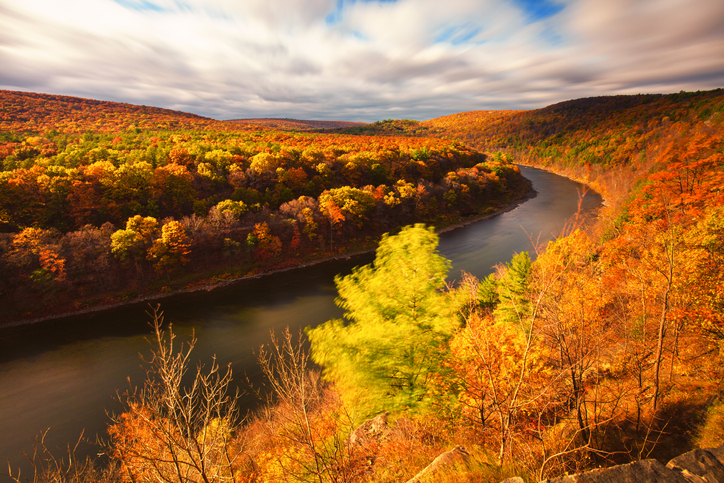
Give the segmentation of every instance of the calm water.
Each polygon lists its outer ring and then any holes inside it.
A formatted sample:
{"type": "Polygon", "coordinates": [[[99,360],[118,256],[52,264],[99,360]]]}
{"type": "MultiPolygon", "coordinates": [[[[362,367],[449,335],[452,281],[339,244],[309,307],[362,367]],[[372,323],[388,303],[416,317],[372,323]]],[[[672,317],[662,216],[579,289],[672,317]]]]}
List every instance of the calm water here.
{"type": "MultiPolygon", "coordinates": [[[[96,434],[103,436],[108,420],[106,412],[120,409],[113,399],[117,391],[128,387],[127,377],[136,384],[144,381],[139,353],[149,354],[149,345],[145,340],[150,334],[146,305],[140,304],[96,313],[29,325],[0,329],[0,463],[10,460],[12,466],[27,468],[20,452],[31,451],[30,439],[49,428],[45,443],[62,446],[77,439],[83,429],[87,438],[95,439],[96,434]]],[[[187,340],[194,330],[198,341],[193,355],[207,365],[214,353],[222,366],[231,361],[236,376],[246,373],[253,378],[258,372],[254,353],[260,345],[269,341],[269,331],[289,326],[293,331],[341,316],[341,310],[334,305],[334,275],[349,273],[353,267],[371,262],[374,257],[370,254],[347,261],[333,262],[234,284],[214,291],[170,297],[161,301],[167,320],[173,323],[179,340],[187,340]]],[[[509,260],[514,253],[532,250],[530,238],[546,241],[554,237],[578,208],[580,184],[543,171],[522,167],[523,174],[532,181],[538,195],[510,212],[440,235],[440,252],[452,261],[451,279],[459,279],[461,269],[484,278],[495,264],[509,260]]],[[[601,205],[601,196],[589,193],[583,200],[584,211],[590,213],[601,205]]],[[[92,446],[84,446],[83,453],[95,451],[92,446]]],[[[245,404],[253,404],[253,398],[246,396],[245,404]]]]}

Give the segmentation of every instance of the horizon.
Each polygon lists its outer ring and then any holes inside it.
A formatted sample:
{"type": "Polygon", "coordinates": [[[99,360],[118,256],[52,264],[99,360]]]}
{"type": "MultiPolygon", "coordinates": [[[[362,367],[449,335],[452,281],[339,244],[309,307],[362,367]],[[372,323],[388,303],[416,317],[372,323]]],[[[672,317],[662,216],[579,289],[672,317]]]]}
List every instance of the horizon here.
{"type": "MultiPolygon", "coordinates": [[[[42,95],[74,98],[84,100],[125,104],[141,107],[148,107],[156,109],[164,109],[185,114],[190,114],[199,116],[208,119],[223,122],[254,121],[254,120],[273,121],[321,122],[326,122],[330,123],[339,122],[343,123],[372,124],[378,122],[383,122],[389,120],[410,120],[418,122],[423,122],[457,114],[463,114],[467,112],[482,112],[531,111],[545,109],[561,103],[590,99],[612,97],[620,96],[621,94],[602,95],[571,99],[565,99],[539,108],[523,109],[501,109],[462,111],[453,112],[433,118],[423,119],[397,118],[379,119],[368,121],[352,121],[347,119],[329,118],[331,119],[309,118],[304,119],[288,117],[257,117],[222,119],[216,119],[209,117],[186,111],[181,111],[161,106],[143,104],[139,104],[123,101],[111,101],[102,99],[56,94],[26,90],[15,90],[14,92],[42,95]]],[[[664,96],[686,92],[693,93],[715,91],[724,89],[724,86],[712,89],[692,91],[666,92],[667,93],[660,92],[629,94],[623,96],[664,96]]],[[[0,89],[0,92],[5,91],[12,92],[14,90],[4,89],[0,89]]]]}
{"type": "Polygon", "coordinates": [[[35,0],[19,3],[0,0],[0,27],[5,34],[0,49],[0,89],[60,95],[165,108],[220,120],[273,119],[368,122],[385,119],[428,119],[475,110],[531,110],[574,99],[614,95],[657,94],[714,89],[724,86],[724,3],[683,0],[599,3],[592,0],[515,0],[497,1],[457,0],[443,4],[430,0],[327,0],[274,2],[251,0],[239,3],[229,0],[98,0],[92,3],[70,0],[61,7],[50,0],[35,0]]]}

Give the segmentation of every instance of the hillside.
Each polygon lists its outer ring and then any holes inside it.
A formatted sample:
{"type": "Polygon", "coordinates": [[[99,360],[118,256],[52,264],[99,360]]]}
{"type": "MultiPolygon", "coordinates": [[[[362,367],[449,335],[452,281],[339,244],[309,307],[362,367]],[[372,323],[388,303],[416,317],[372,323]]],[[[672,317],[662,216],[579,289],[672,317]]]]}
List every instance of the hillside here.
{"type": "Polygon", "coordinates": [[[390,119],[385,120],[359,126],[347,127],[338,130],[342,133],[360,135],[393,136],[414,136],[421,137],[438,135],[444,132],[432,126],[426,126],[419,121],[406,119],[400,120],[390,119]]]}
{"type": "Polygon", "coordinates": [[[129,129],[192,129],[204,127],[222,127],[223,123],[197,115],[153,107],[56,95],[4,90],[0,92],[0,131],[6,136],[10,133],[33,133],[38,134],[53,131],[65,133],[81,133],[87,131],[94,131],[106,133],[123,131],[129,129]]]}
{"type": "Polygon", "coordinates": [[[365,123],[359,122],[337,121],[324,121],[269,118],[252,118],[248,119],[235,119],[224,122],[245,125],[252,125],[259,126],[265,129],[273,130],[294,131],[333,130],[365,125],[365,123]]]}
{"type": "MultiPolygon", "coordinates": [[[[489,158],[456,142],[434,138],[384,137],[268,130],[242,122],[218,121],[163,109],[39,94],[2,91],[0,96],[3,118],[0,128],[0,298],[5,320],[26,312],[59,312],[109,300],[128,299],[207,281],[237,277],[335,255],[350,250],[369,249],[383,232],[414,222],[424,221],[446,226],[464,217],[484,215],[526,195],[529,187],[513,164],[489,158]]],[[[295,121],[297,125],[317,128],[325,122],[295,121]]]]}
{"type": "Polygon", "coordinates": [[[91,148],[78,158],[59,157],[68,147],[44,137],[58,152],[23,158],[15,153],[38,141],[20,140],[6,159],[5,194],[33,181],[50,186],[50,174],[77,169],[72,180],[113,191],[123,157],[146,153],[150,179],[177,163],[170,175],[193,183],[207,172],[219,175],[215,190],[233,182],[234,165],[245,168],[239,182],[260,184],[257,174],[275,181],[263,192],[245,183],[236,199],[207,201],[208,215],[161,222],[150,216],[129,218],[125,230],[83,228],[60,235],[57,229],[26,228],[3,238],[5,271],[26,269],[22,283],[62,283],[67,254],[82,253],[90,262],[77,273],[101,274],[94,252],[83,252],[85,245],[105,247],[106,257],[140,286],[151,269],[184,266],[185,250],[198,240],[214,240],[215,256],[266,261],[316,242],[329,247],[369,230],[369,223],[391,227],[410,222],[410,213],[458,216],[465,207],[480,214],[472,199],[500,200],[501,188],[515,186],[510,197],[523,188],[509,159],[517,159],[586,181],[602,190],[610,206],[595,220],[571,219],[556,240],[515,256],[482,281],[466,275],[457,287],[444,284],[449,265],[436,250],[438,239],[431,229],[417,224],[381,238],[374,263],[335,280],[343,319],[331,320],[296,337],[287,331],[259,351],[259,361],[272,395],[265,408],[243,420],[226,394],[231,379],[213,368],[196,376],[198,392],[183,392],[177,375],[185,372],[186,349],[174,353],[156,312],[157,345],[150,376],[144,390],[125,397],[125,412],[112,419],[107,453],[117,465],[82,470],[88,481],[200,481],[217,479],[263,482],[498,481],[516,474],[530,482],[653,457],[664,462],[695,447],[720,446],[724,426],[724,91],[707,92],[583,99],[531,111],[470,112],[424,122],[386,121],[356,130],[377,135],[285,133],[134,133],[113,143],[115,138],[79,138],[91,148]],[[320,174],[319,197],[297,198],[275,209],[273,191],[303,174],[310,180],[320,174]],[[415,477],[440,454],[448,455],[446,473],[415,477]],[[488,156],[463,146],[463,140],[485,149],[505,151],[488,156]],[[269,222],[226,227],[262,214],[269,222]],[[383,189],[364,184],[385,175],[383,189]],[[269,198],[246,199],[252,189],[269,198]],[[331,189],[325,180],[353,185],[331,189]],[[286,239],[272,230],[290,226],[286,239]],[[76,169],[61,162],[80,158],[76,169]],[[440,138],[416,137],[424,131],[440,138]]]}
{"type": "Polygon", "coordinates": [[[650,171],[665,168],[673,159],[692,154],[689,150],[703,148],[700,143],[719,145],[722,134],[722,112],[724,108],[724,89],[701,92],[683,92],[675,94],[602,97],[572,100],[531,111],[472,111],[425,121],[420,124],[430,129],[438,135],[458,139],[482,151],[506,150],[522,162],[551,168],[591,184],[594,188],[609,195],[612,201],[624,198],[640,178],[650,171]]]}
{"type": "Polygon", "coordinates": [[[189,113],[154,107],[57,95],[15,91],[0,91],[0,133],[41,133],[52,131],[67,133],[82,133],[87,131],[109,133],[132,129],[150,130],[163,129],[177,129],[184,130],[201,129],[251,131],[275,130],[282,131],[307,131],[345,128],[365,124],[358,122],[301,120],[293,119],[263,119],[255,118],[220,121],[189,113]]]}

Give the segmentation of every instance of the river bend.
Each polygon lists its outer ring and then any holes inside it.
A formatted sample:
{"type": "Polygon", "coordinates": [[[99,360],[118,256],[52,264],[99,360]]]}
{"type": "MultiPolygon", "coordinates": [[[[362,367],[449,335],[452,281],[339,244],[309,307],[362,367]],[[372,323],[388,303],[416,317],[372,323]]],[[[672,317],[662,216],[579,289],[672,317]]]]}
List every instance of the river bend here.
{"type": "MultiPolygon", "coordinates": [[[[149,346],[145,339],[151,335],[145,303],[27,325],[0,328],[0,463],[9,459],[12,466],[28,471],[20,452],[32,450],[29,440],[50,427],[45,443],[63,446],[77,439],[83,427],[87,438],[103,435],[108,421],[106,411],[119,410],[113,395],[128,387],[127,377],[137,384],[143,381],[143,373],[139,353],[149,354],[149,346]]],[[[231,362],[236,376],[248,373],[252,378],[258,371],[254,353],[262,343],[268,343],[270,329],[280,330],[287,326],[293,330],[322,323],[342,314],[333,302],[335,296],[334,275],[349,273],[353,267],[371,262],[373,253],[348,260],[329,262],[232,284],[212,291],[171,296],[160,301],[168,322],[172,322],[180,340],[187,340],[193,330],[199,340],[193,354],[207,365],[214,353],[222,366],[231,362]]],[[[546,242],[562,231],[567,220],[576,213],[582,184],[535,168],[521,167],[523,175],[531,181],[537,196],[500,215],[440,235],[440,252],[452,261],[451,279],[459,279],[462,269],[478,277],[488,276],[494,265],[510,260],[513,253],[532,250],[531,238],[546,242]]],[[[591,215],[601,204],[601,197],[593,192],[583,198],[583,212],[591,215]]],[[[89,445],[83,452],[93,451],[89,445]]]]}

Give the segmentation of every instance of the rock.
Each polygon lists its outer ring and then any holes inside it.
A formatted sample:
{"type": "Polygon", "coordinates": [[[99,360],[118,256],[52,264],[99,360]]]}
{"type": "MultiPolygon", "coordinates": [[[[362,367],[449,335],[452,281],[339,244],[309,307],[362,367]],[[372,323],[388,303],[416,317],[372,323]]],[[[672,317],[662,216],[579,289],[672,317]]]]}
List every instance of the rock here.
{"type": "Polygon", "coordinates": [[[511,477],[504,480],[499,483],[525,483],[525,482],[521,477],[517,476],[513,477],[511,477]]]}
{"type": "Polygon", "coordinates": [[[581,474],[561,477],[547,480],[543,480],[548,483],[573,483],[577,482],[586,483],[692,483],[692,481],[684,477],[682,473],[668,468],[656,460],[649,459],[603,469],[596,470],[581,474]]]}
{"type": "Polygon", "coordinates": [[[581,474],[545,480],[540,483],[572,483],[576,482],[595,483],[724,483],[724,443],[716,448],[696,449],[672,459],[664,466],[656,460],[645,460],[623,465],[593,471],[581,474]]]}
{"type": "Polygon", "coordinates": [[[451,450],[441,454],[433,460],[434,461],[406,483],[420,483],[424,481],[432,481],[441,473],[457,465],[465,468],[469,468],[471,456],[463,446],[457,446],[451,450]]]}
{"type": "Polygon", "coordinates": [[[724,444],[717,448],[703,449],[696,449],[681,455],[669,461],[666,467],[673,470],[678,471],[691,482],[696,483],[724,483],[724,444]]]}
{"type": "Polygon", "coordinates": [[[717,458],[720,462],[724,463],[724,443],[719,446],[720,447],[714,448],[709,448],[708,451],[717,458]]]}
{"type": "Polygon", "coordinates": [[[387,423],[389,413],[385,412],[367,421],[355,429],[350,435],[348,441],[351,446],[360,445],[366,440],[374,439],[379,441],[386,435],[389,430],[389,427],[387,423]]]}

